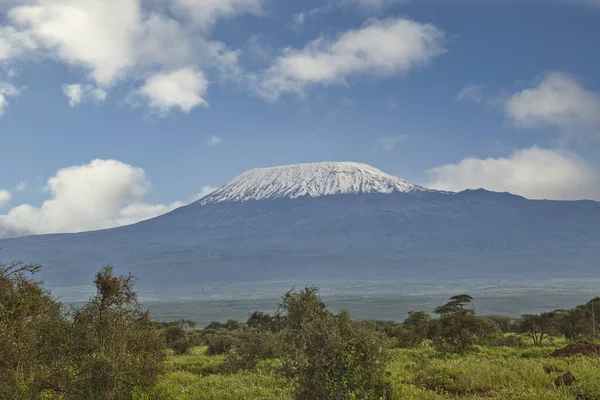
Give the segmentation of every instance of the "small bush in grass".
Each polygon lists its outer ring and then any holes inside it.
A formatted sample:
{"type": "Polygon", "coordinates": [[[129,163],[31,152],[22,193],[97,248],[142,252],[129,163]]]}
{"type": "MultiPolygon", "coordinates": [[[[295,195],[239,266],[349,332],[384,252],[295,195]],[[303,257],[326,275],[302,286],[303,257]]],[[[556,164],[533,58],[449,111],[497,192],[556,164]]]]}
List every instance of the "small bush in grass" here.
{"type": "Polygon", "coordinates": [[[235,341],[234,336],[232,333],[226,330],[221,330],[207,336],[205,340],[207,347],[207,355],[220,355],[227,354],[233,346],[235,341]]]}
{"type": "Polygon", "coordinates": [[[270,331],[266,331],[258,329],[247,328],[236,332],[233,338],[234,339],[233,346],[226,359],[225,365],[225,369],[231,372],[235,372],[243,370],[253,370],[259,361],[277,358],[281,357],[283,353],[283,348],[281,335],[270,331]]]}

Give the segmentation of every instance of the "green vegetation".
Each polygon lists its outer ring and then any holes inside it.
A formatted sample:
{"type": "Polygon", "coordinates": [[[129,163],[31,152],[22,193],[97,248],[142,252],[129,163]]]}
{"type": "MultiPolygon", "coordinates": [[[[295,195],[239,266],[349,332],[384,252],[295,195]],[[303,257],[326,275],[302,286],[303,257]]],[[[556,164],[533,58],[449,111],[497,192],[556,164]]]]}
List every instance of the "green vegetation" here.
{"type": "Polygon", "coordinates": [[[557,310],[515,319],[501,316],[478,316],[471,295],[457,295],[435,309],[435,317],[423,311],[412,311],[402,323],[390,321],[354,321],[347,312],[333,313],[328,310],[315,287],[285,293],[275,316],[255,311],[244,324],[230,319],[224,323],[214,322],[202,329],[197,329],[192,321],[152,322],[138,304],[132,276],[115,276],[110,266],[103,269],[95,277],[96,295],[81,309],[66,311],[32,276],[40,266],[15,264],[0,266],[0,398],[31,400],[118,400],[287,399],[342,400],[417,399],[600,400],[600,348],[589,344],[598,335],[599,298],[569,310],[557,310]],[[578,343],[560,357],[551,357],[553,351],[570,343],[578,343]]]}

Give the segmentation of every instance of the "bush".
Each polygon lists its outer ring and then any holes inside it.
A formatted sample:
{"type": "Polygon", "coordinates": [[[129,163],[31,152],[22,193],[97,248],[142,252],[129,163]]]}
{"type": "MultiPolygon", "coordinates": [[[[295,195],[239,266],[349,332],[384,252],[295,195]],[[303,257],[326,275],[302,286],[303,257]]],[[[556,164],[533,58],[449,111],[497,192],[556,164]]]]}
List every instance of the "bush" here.
{"type": "Polygon", "coordinates": [[[131,399],[134,389],[147,389],[154,385],[158,376],[163,370],[166,357],[164,340],[151,322],[148,313],[141,310],[134,288],[134,278],[130,276],[114,276],[112,267],[106,267],[96,275],[95,283],[97,291],[96,295],[81,309],[73,315],[73,342],[71,346],[74,361],[73,368],[77,375],[71,389],[74,399],[131,399]]]}
{"type": "Polygon", "coordinates": [[[0,399],[30,399],[39,398],[44,392],[46,396],[52,396],[61,392],[68,380],[69,355],[65,348],[69,335],[69,323],[61,312],[61,307],[39,283],[27,276],[38,272],[40,267],[36,265],[25,265],[21,263],[15,263],[8,265],[0,264],[0,399]]]}
{"type": "Polygon", "coordinates": [[[17,263],[8,266],[0,265],[0,399],[124,399],[132,399],[133,393],[143,391],[154,385],[163,368],[166,355],[163,340],[146,312],[141,312],[133,286],[133,277],[117,277],[112,274],[112,268],[107,267],[98,273],[95,280],[97,294],[81,309],[68,316],[61,311],[61,306],[36,282],[24,275],[39,270],[39,266],[29,266],[17,263]]]}
{"type": "Polygon", "coordinates": [[[500,331],[495,323],[487,319],[476,316],[472,310],[464,309],[460,309],[442,315],[434,324],[434,330],[433,345],[438,351],[445,352],[459,353],[472,350],[475,344],[490,342],[500,337],[500,331]]]}
{"type": "Polygon", "coordinates": [[[228,331],[216,331],[215,333],[211,334],[206,337],[207,353],[209,355],[220,355],[227,354],[234,345],[234,338],[233,334],[228,331]]]}
{"type": "Polygon", "coordinates": [[[270,331],[266,331],[258,329],[247,328],[247,329],[235,332],[233,339],[233,345],[231,351],[228,353],[225,364],[225,369],[231,372],[237,372],[243,370],[250,370],[254,369],[259,361],[277,358],[281,357],[283,349],[281,335],[270,331]]]}
{"type": "Polygon", "coordinates": [[[320,298],[316,288],[312,287],[296,292],[287,292],[280,307],[285,313],[286,323],[282,332],[285,346],[285,360],[288,374],[296,380],[294,395],[295,399],[343,399],[358,398],[363,399],[380,398],[386,390],[384,375],[386,365],[384,348],[387,343],[385,336],[377,331],[375,323],[352,321],[348,313],[344,312],[334,315],[328,312],[320,298]]]}

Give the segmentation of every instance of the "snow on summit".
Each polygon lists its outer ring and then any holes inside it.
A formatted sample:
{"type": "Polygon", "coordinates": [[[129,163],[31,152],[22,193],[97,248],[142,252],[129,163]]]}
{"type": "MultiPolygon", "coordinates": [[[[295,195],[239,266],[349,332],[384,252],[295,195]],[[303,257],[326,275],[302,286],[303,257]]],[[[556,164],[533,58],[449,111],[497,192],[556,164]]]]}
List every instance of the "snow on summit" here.
{"type": "Polygon", "coordinates": [[[241,202],[253,200],[259,200],[306,197],[314,197],[345,194],[388,193],[398,192],[427,191],[424,188],[383,172],[366,164],[351,162],[322,162],[253,169],[243,173],[222,187],[200,200],[201,204],[225,202],[241,202]]]}

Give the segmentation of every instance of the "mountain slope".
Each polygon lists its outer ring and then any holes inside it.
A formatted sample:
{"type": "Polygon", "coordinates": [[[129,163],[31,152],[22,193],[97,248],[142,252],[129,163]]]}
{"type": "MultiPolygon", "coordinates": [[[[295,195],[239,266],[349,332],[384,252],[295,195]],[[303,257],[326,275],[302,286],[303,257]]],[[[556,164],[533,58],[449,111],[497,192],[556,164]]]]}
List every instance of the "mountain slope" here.
{"type": "Polygon", "coordinates": [[[151,284],[161,289],[155,295],[165,295],[183,285],[199,285],[209,282],[244,282],[285,281],[283,289],[291,287],[289,283],[309,280],[314,282],[361,281],[404,281],[415,278],[441,282],[478,278],[509,279],[547,279],[574,276],[600,276],[597,263],[600,258],[600,202],[535,201],[505,193],[496,193],[480,190],[451,193],[431,191],[414,186],[394,186],[390,193],[382,192],[393,178],[378,186],[380,174],[346,180],[341,176],[322,182],[335,182],[324,186],[304,185],[295,180],[272,191],[262,182],[284,182],[288,175],[268,172],[268,179],[258,178],[236,180],[211,196],[162,216],[125,227],[86,233],[34,236],[0,241],[0,258],[4,260],[18,259],[44,264],[43,278],[50,287],[87,284],[102,265],[112,263],[121,271],[130,271],[139,278],[141,284],[151,284]],[[236,182],[259,182],[238,186],[236,182]],[[335,194],[340,187],[345,193],[335,194]],[[320,188],[316,193],[307,189],[320,188]],[[255,188],[265,188],[260,194],[255,188]]]}

